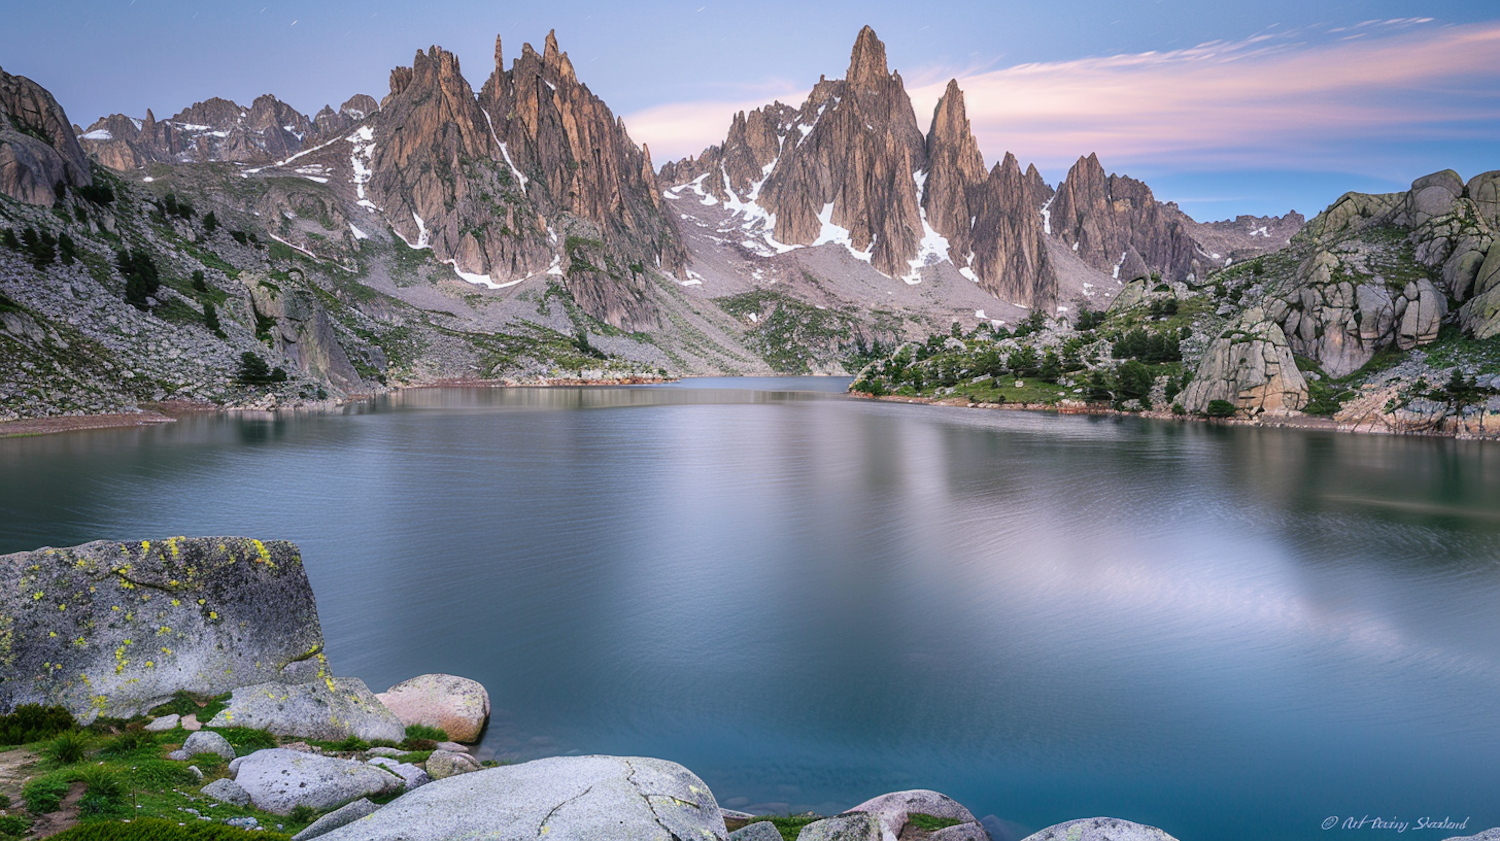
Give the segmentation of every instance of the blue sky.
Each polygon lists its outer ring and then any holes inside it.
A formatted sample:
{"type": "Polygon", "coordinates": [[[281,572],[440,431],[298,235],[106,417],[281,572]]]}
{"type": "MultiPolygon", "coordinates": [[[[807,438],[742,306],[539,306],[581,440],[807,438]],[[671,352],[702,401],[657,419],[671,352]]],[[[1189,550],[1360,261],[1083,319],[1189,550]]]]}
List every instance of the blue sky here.
{"type": "Polygon", "coordinates": [[[871,23],[886,43],[891,64],[906,78],[924,128],[937,94],[949,77],[959,77],[987,160],[1012,150],[1056,183],[1076,156],[1097,151],[1108,168],[1148,180],[1162,200],[1176,200],[1199,219],[1297,209],[1311,215],[1346,190],[1395,191],[1425,172],[1453,166],[1465,177],[1500,166],[1500,9],[1492,2],[1444,2],[1267,0],[1230,4],[1166,0],[1054,2],[667,2],[436,3],[263,0],[202,3],[177,0],[14,2],[0,36],[0,66],[46,85],[81,126],[109,112],[166,115],[216,94],[245,103],[268,91],[308,113],[357,92],[384,95],[390,69],[432,43],[456,51],[476,88],[491,71],[494,36],[504,37],[508,63],[526,40],[538,46],[552,28],[584,81],[610,104],[660,164],[721,138],[732,112],[777,98],[797,103],[821,74],[841,77],[858,27],[871,23]]]}

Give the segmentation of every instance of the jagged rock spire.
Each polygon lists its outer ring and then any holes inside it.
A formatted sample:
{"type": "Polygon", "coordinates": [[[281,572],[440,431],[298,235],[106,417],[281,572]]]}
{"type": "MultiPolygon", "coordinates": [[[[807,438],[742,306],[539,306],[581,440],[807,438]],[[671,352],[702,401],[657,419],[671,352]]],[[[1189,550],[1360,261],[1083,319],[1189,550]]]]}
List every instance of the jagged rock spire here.
{"type": "Polygon", "coordinates": [[[857,38],[852,52],[850,65],[846,77],[847,82],[859,89],[887,81],[889,77],[885,46],[870,26],[866,25],[861,30],[857,38]]]}

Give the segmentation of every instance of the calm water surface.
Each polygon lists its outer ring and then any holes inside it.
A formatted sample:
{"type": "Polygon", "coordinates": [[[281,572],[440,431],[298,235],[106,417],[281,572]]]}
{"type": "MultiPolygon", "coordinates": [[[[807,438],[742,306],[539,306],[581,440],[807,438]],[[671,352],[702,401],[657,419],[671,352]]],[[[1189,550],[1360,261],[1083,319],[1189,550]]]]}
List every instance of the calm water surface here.
{"type": "MultiPolygon", "coordinates": [[[[364,678],[376,691],[419,672],[448,671],[483,681],[497,709],[483,752],[518,759],[570,753],[642,754],[675,759],[699,773],[726,805],[758,811],[838,810],[885,790],[930,786],[994,818],[997,840],[1077,817],[1110,814],[1160,826],[1185,841],[1396,836],[1396,832],[1321,830],[1326,817],[1469,818],[1470,834],[1500,822],[1500,445],[877,404],[838,396],[845,380],[698,381],[668,387],[410,391],[343,415],[264,420],[199,417],[162,427],[0,441],[0,553],[98,539],[153,539],[176,534],[244,534],[301,544],[336,671],[364,678]]],[[[1411,829],[1403,836],[1438,840],[1459,833],[1411,829]]]]}

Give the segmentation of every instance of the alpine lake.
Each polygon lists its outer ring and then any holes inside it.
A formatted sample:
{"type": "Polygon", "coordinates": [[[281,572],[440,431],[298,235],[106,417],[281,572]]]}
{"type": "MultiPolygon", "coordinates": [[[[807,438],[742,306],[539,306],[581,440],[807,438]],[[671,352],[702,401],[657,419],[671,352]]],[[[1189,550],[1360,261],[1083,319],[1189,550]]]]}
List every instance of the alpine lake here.
{"type": "Polygon", "coordinates": [[[910,405],[846,398],[844,379],[690,380],[666,386],[407,390],[329,414],[189,416],[169,425],[0,440],[0,552],[177,535],[242,535],[300,544],[336,674],[362,677],[376,692],[413,675],[443,671],[482,681],[496,709],[478,753],[502,760],[594,753],[656,756],[685,764],[731,809],[832,814],[884,791],[932,787],[965,803],[1004,841],[1068,819],[1107,815],[1158,826],[1184,841],[1409,837],[1438,840],[1500,825],[1500,444],[910,405]],[[1351,817],[1407,822],[1407,830],[1344,828],[1351,817]],[[1419,828],[1422,818],[1468,822],[1466,832],[1419,828]]]}

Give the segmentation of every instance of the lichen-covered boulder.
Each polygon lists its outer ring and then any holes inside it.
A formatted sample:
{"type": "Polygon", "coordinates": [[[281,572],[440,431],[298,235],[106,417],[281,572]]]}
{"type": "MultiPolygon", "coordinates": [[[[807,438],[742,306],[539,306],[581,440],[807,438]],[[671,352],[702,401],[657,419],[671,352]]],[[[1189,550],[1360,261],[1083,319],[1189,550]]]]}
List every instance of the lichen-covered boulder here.
{"type": "Polygon", "coordinates": [[[209,723],[208,727],[249,727],[266,730],[276,735],[327,741],[340,741],[352,737],[368,741],[401,741],[405,736],[405,728],[398,718],[381,704],[363,681],[356,678],[326,678],[315,682],[300,684],[264,683],[235,689],[228,703],[209,723]]]}
{"type": "Polygon", "coordinates": [[[587,839],[591,841],[728,841],[724,818],[707,784],[682,766],[664,760],[633,757],[587,756],[550,758],[438,780],[399,797],[375,813],[322,836],[329,841],[395,841],[399,839],[518,838],[587,839]]]}
{"type": "Polygon", "coordinates": [[[798,836],[798,841],[885,841],[880,820],[876,815],[865,813],[849,813],[812,823],[804,827],[798,836]]]}
{"type": "MultiPolygon", "coordinates": [[[[875,815],[879,819],[885,841],[893,841],[901,836],[913,814],[919,814],[958,821],[960,826],[966,826],[969,835],[977,834],[982,838],[985,834],[976,817],[966,808],[951,798],[937,791],[918,789],[885,794],[869,800],[848,810],[849,813],[867,813],[875,815]]],[[[964,830],[959,833],[949,833],[957,838],[964,830]]],[[[949,826],[945,831],[959,828],[949,826]]]]}
{"type": "Polygon", "coordinates": [[[1493,828],[1475,835],[1460,837],[1456,837],[1445,839],[1445,841],[1500,841],[1500,828],[1493,828]]]}
{"type": "Polygon", "coordinates": [[[472,742],[478,739],[490,712],[490,700],[487,692],[481,684],[470,679],[444,674],[431,674],[415,677],[397,684],[376,697],[406,725],[423,725],[444,730],[450,739],[460,742],[472,742]]]}
{"type": "Polygon", "coordinates": [[[1479,214],[1496,232],[1500,232],[1500,170],[1483,173],[1472,178],[1466,186],[1466,193],[1474,203],[1479,214]]]}
{"type": "Polygon", "coordinates": [[[1500,246],[1492,246],[1477,273],[1473,287],[1475,295],[1458,310],[1458,317],[1461,327],[1479,339],[1489,338],[1500,333],[1500,246]]]}
{"type": "Polygon", "coordinates": [[[1463,196],[1465,187],[1461,177],[1451,169],[1420,177],[1414,181],[1405,201],[1402,221],[1414,227],[1424,224],[1433,218],[1445,215],[1451,211],[1455,202],[1463,196]]]}
{"type": "Polygon", "coordinates": [[[1114,818],[1098,817],[1065,822],[1042,830],[1028,837],[1023,841],[1177,841],[1161,829],[1114,818]]]}
{"type": "Polygon", "coordinates": [[[1197,413],[1207,412],[1212,401],[1223,400],[1233,404],[1241,416],[1285,416],[1299,411],[1308,401],[1307,385],[1296,365],[1283,331],[1259,308],[1250,308],[1233,328],[1211,343],[1182,399],[1186,411],[1197,413]]]}
{"type": "Polygon", "coordinates": [[[177,538],[126,543],[100,541],[70,548],[51,548],[0,556],[0,713],[23,703],[63,705],[86,723],[100,715],[130,718],[167,700],[179,690],[210,697],[250,683],[311,680],[327,668],[315,601],[296,545],[286,542],[224,537],[177,538]]]}
{"type": "Polygon", "coordinates": [[[258,751],[242,758],[236,770],[235,783],[246,792],[257,808],[284,816],[301,804],[323,811],[362,797],[379,795],[401,790],[405,787],[401,778],[380,768],[358,762],[287,749],[278,748],[258,751]]]}

